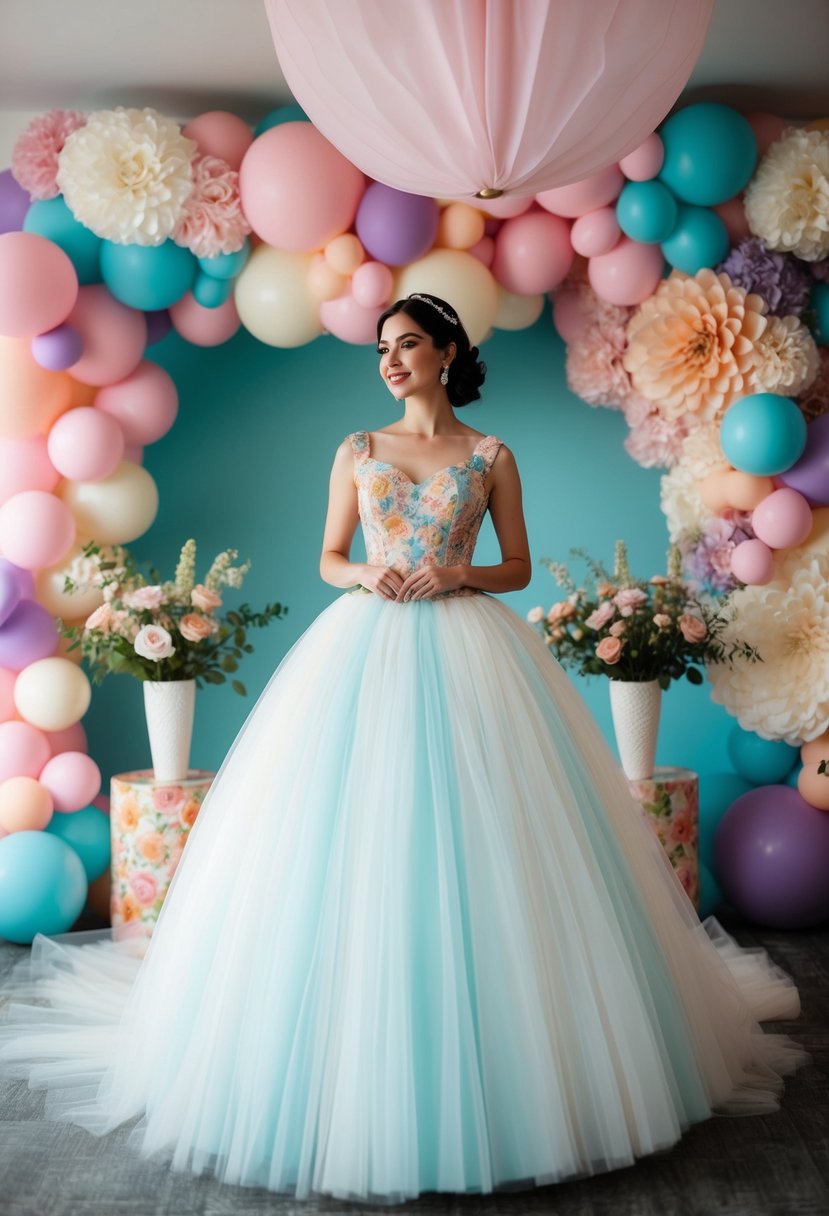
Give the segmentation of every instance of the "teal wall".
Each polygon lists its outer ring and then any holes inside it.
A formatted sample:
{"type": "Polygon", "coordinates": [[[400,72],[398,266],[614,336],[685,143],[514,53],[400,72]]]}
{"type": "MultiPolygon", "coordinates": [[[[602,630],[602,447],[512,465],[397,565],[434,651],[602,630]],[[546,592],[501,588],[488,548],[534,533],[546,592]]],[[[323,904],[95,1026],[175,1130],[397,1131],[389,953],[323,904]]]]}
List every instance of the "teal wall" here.
{"type": "MultiPolygon", "coordinates": [[[[276,599],[290,606],[288,616],[250,637],[256,648],[239,671],[250,695],[241,699],[226,686],[205,688],[198,695],[192,762],[215,770],[275,665],[317,614],[341,592],[320,581],[318,569],[330,466],[338,442],[353,429],[379,429],[399,416],[398,408],[378,377],[373,348],[348,346],[327,335],[295,351],[269,348],[242,331],[229,344],[211,349],[194,348],[172,333],[148,353],[174,377],[180,392],[180,415],[170,434],[146,450],[144,462],[158,484],[161,506],[154,527],[132,547],[171,578],[180,544],[192,535],[200,546],[199,576],[217,551],[232,545],[254,563],[241,593],[229,592],[228,602],[245,599],[255,607],[276,599]]],[[[664,570],[667,535],[659,504],[659,471],[641,469],[622,449],[626,426],[617,412],[589,407],[567,391],[564,375],[564,347],[552,327],[548,311],[530,330],[496,333],[481,349],[489,368],[484,400],[461,411],[462,420],[485,433],[497,433],[514,451],[522,477],[534,575],[528,588],[503,597],[522,617],[535,603],[547,606],[561,594],[540,558],[567,559],[570,547],[579,546],[610,565],[617,536],[628,540],[632,569],[645,577],[664,570]]],[[[724,741],[733,720],[711,703],[707,684],[700,688],[675,683],[664,698],[657,763],[683,765],[705,772],[729,770],[724,741]]],[[[149,763],[140,685],[125,677],[110,677],[96,690],[86,720],[90,750],[108,776],[149,763]]],[[[608,737],[612,739],[607,680],[574,678],[608,737]]],[[[494,533],[487,517],[476,555],[482,565],[500,560],[494,533]]]]}

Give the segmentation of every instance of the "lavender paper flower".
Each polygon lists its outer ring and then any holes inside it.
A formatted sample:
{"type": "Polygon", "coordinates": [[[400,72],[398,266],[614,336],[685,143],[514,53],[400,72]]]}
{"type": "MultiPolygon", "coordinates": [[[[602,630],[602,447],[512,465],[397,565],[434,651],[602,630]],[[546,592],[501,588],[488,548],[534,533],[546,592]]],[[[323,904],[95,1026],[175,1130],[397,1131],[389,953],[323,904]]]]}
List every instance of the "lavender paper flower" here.
{"type": "Polygon", "coordinates": [[[766,301],[770,314],[782,317],[790,315],[801,316],[807,307],[812,280],[810,269],[791,254],[770,251],[758,236],[742,240],[717,268],[717,272],[726,272],[734,284],[749,292],[758,294],[766,301]]]}
{"type": "Polygon", "coordinates": [[[753,537],[753,531],[750,526],[750,514],[730,510],[725,516],[717,516],[708,521],[704,529],[680,540],[680,549],[686,581],[695,594],[721,596],[729,593],[739,585],[731,571],[731,553],[739,542],[753,537]]]}

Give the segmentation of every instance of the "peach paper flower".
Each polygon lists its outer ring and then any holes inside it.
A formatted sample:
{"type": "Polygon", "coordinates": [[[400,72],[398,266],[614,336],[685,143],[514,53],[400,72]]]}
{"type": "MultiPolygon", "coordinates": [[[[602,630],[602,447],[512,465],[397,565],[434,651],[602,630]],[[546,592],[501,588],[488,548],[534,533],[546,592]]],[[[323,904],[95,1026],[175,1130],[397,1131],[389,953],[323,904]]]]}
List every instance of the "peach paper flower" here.
{"type": "Polygon", "coordinates": [[[621,654],[622,644],[620,640],[616,637],[606,637],[601,640],[596,648],[596,656],[607,664],[611,665],[618,662],[621,654]]]}
{"type": "Polygon", "coordinates": [[[85,124],[87,118],[82,112],[56,109],[32,120],[15,143],[11,159],[11,172],[18,184],[28,191],[33,200],[44,200],[56,198],[60,192],[57,182],[58,156],[68,136],[85,124]]]}
{"type": "Polygon", "coordinates": [[[191,613],[181,617],[178,626],[180,632],[185,639],[192,642],[198,642],[212,635],[216,629],[216,623],[202,615],[191,613]]]}
{"type": "Polygon", "coordinates": [[[242,209],[239,187],[239,174],[222,159],[212,156],[197,156],[193,162],[193,189],[184,203],[183,209],[173,234],[176,243],[189,249],[199,258],[208,258],[239,251],[251,229],[242,209]]]}

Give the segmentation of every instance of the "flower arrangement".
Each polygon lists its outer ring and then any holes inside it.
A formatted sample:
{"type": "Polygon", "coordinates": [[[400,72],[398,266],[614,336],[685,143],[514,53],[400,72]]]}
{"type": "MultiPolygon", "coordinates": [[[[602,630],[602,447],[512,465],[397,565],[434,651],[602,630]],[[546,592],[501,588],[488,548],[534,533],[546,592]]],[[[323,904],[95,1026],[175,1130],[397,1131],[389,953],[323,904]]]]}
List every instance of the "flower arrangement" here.
{"type": "MultiPolygon", "coordinates": [[[[228,548],[215,557],[202,583],[195,583],[196,542],[190,538],[182,547],[173,581],[162,581],[158,572],[151,568],[147,579],[132,554],[122,546],[104,549],[90,541],[83,549],[85,558],[94,565],[86,586],[99,587],[103,601],[82,626],[60,623],[62,634],[72,641],[69,650],[79,648],[90,665],[92,681],[99,684],[108,673],[124,673],[143,681],[179,681],[195,679],[198,685],[225,683],[228,674],[236,673],[241,657],[254,649],[246,638],[249,627],[262,627],[287,613],[287,608],[276,602],[257,614],[246,604],[222,614],[221,587],[240,588],[251,562],[235,565],[238,552],[228,548]]],[[[246,696],[245,686],[235,677],[232,682],[233,691],[246,696]]],[[[67,577],[64,590],[70,592],[84,586],[67,577]]]]}
{"type": "Polygon", "coordinates": [[[733,618],[725,611],[716,611],[694,597],[681,578],[681,555],[676,545],[669,549],[667,575],[655,575],[645,581],[634,579],[629,568],[626,543],[617,541],[613,573],[580,549],[570,551],[585,560],[589,573],[585,585],[577,585],[565,564],[542,560],[568,595],[545,612],[541,606],[531,609],[526,619],[539,627],[545,641],[562,665],[576,668],[583,675],[603,674],[614,680],[642,682],[656,680],[664,691],[672,680],[684,676],[693,684],[703,683],[702,667],[708,664],[730,663],[737,654],[753,662],[761,658],[757,650],[733,636],[723,637],[733,618]]]}

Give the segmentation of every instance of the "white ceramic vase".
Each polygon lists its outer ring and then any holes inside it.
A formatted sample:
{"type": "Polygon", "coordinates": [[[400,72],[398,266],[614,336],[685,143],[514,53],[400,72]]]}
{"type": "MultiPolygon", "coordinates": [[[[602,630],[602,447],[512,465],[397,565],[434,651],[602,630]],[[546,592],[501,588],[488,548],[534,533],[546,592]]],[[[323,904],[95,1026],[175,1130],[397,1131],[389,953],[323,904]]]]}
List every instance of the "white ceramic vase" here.
{"type": "Polygon", "coordinates": [[[612,717],[621,764],[629,780],[645,780],[653,777],[661,701],[661,689],[657,680],[641,682],[610,680],[610,696],[612,717]]]}
{"type": "Polygon", "coordinates": [[[194,715],[196,684],[195,679],[171,681],[143,681],[144,701],[154,776],[157,781],[178,781],[184,779],[188,772],[194,715]]]}

